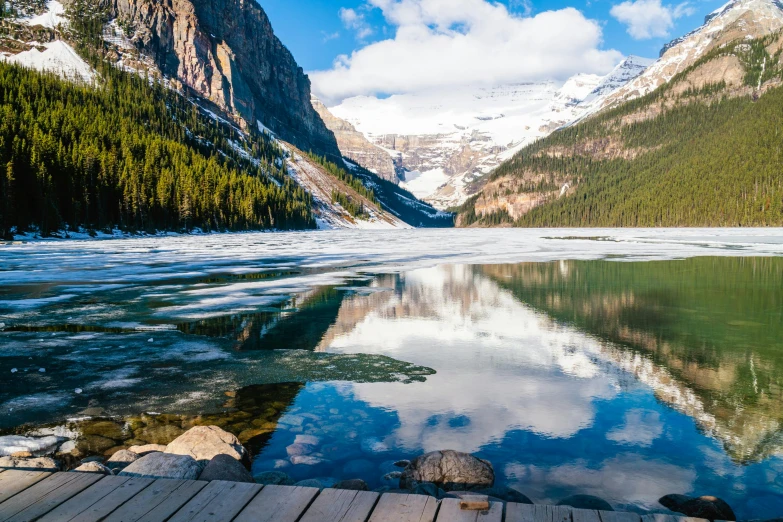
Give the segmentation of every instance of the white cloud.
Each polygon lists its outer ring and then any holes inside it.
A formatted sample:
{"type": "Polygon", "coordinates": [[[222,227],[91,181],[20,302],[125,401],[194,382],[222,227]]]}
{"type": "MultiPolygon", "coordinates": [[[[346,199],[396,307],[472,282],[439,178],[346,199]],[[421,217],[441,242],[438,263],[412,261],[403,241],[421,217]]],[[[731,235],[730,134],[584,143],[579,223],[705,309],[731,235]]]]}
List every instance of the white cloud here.
{"type": "Polygon", "coordinates": [[[339,32],[329,33],[322,31],[322,37],[323,35],[322,42],[325,43],[334,40],[340,37],[340,33],[339,32]]]}
{"type": "Polygon", "coordinates": [[[624,426],[616,428],[607,433],[606,438],[621,444],[626,445],[648,447],[663,433],[663,425],[658,412],[648,410],[636,409],[626,411],[624,426]]]}
{"type": "Polygon", "coordinates": [[[628,34],[637,40],[669,36],[669,31],[673,28],[675,20],[683,16],[689,16],[695,12],[687,3],[682,3],[676,6],[662,5],[661,0],[629,0],[612,7],[610,14],[620,22],[626,25],[628,34]]]}
{"type": "Polygon", "coordinates": [[[365,14],[351,8],[341,8],[338,13],[342,22],[347,29],[355,30],[357,39],[362,40],[372,35],[373,31],[367,20],[366,22],[365,14]]]}
{"type": "MultiPolygon", "coordinates": [[[[604,74],[613,68],[623,55],[614,50],[599,50],[603,40],[601,26],[573,8],[542,12],[532,17],[511,13],[503,4],[480,0],[368,0],[368,5],[380,9],[388,25],[395,29],[394,38],[374,42],[336,60],[332,69],[311,73],[316,94],[331,105],[354,95],[395,94],[465,85],[493,85],[550,79],[564,80],[577,72],[604,74]]],[[[367,23],[361,11],[345,9],[340,12],[344,23],[352,28],[367,23]]]]}

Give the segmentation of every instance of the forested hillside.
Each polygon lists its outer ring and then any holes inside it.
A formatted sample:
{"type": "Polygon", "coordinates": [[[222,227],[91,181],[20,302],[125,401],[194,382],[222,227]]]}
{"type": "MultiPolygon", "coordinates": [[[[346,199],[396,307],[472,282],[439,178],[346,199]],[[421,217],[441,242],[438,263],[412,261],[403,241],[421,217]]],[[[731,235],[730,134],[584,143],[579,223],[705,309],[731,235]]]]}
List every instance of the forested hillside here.
{"type": "Polygon", "coordinates": [[[236,230],[270,228],[285,229],[314,227],[309,195],[285,176],[283,153],[268,137],[255,133],[244,134],[202,113],[187,100],[154,82],[97,62],[101,86],[79,86],[50,75],[0,63],[0,94],[2,117],[0,121],[0,164],[3,168],[0,232],[7,237],[13,227],[22,231],[35,224],[45,233],[65,226],[101,229],[117,226],[128,230],[183,229],[236,230]]]}
{"type": "Polygon", "coordinates": [[[495,171],[483,192],[466,203],[459,218],[459,225],[576,226],[783,226],[783,98],[780,33],[752,41],[735,42],[712,51],[656,91],[557,132],[527,148],[495,171]]]}

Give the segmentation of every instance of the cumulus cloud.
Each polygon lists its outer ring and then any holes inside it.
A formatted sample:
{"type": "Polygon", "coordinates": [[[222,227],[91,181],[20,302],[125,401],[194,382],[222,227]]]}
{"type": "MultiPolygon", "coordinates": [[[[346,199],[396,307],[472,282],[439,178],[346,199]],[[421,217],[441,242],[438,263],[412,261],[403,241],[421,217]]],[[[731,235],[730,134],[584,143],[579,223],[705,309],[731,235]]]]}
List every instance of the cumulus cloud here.
{"type": "Polygon", "coordinates": [[[682,3],[676,6],[662,5],[661,0],[629,0],[612,7],[610,14],[620,22],[626,25],[628,34],[638,40],[669,36],[669,31],[673,28],[675,20],[683,16],[689,16],[695,12],[687,3],[682,3]]]}
{"type": "MultiPolygon", "coordinates": [[[[463,85],[492,85],[550,79],[563,80],[578,72],[604,74],[613,68],[623,55],[614,50],[601,50],[602,38],[601,26],[573,8],[542,12],[531,17],[510,12],[503,4],[484,0],[368,0],[368,6],[380,10],[386,22],[395,32],[394,37],[366,45],[350,54],[338,57],[331,70],[311,72],[315,92],[323,100],[334,103],[355,95],[396,94],[463,85]]],[[[340,12],[344,23],[352,27],[358,17],[366,24],[361,12],[347,9],[340,12]]]]}
{"type": "Polygon", "coordinates": [[[634,409],[626,412],[624,426],[616,428],[607,433],[606,438],[620,444],[636,446],[649,447],[663,432],[663,425],[658,412],[648,410],[634,409]]]}
{"type": "Polygon", "coordinates": [[[366,20],[365,14],[354,9],[350,8],[341,8],[338,14],[345,27],[355,31],[357,39],[363,40],[372,35],[373,31],[372,28],[366,20]]]}

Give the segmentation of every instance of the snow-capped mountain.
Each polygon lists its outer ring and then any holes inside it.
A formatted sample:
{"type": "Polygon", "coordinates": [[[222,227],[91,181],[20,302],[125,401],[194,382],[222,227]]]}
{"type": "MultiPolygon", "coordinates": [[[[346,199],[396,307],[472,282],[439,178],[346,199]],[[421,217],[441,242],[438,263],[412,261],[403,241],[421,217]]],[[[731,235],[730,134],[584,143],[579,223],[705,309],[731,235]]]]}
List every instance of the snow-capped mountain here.
{"type": "Polygon", "coordinates": [[[470,196],[475,182],[530,143],[579,118],[609,94],[640,74],[651,61],[630,56],[607,76],[579,74],[561,84],[551,81],[546,82],[456,89],[445,92],[437,91],[398,95],[383,99],[365,96],[351,98],[329,109],[335,117],[347,121],[367,137],[370,142],[384,149],[391,155],[403,180],[401,184],[417,196],[443,209],[461,204],[470,196]]]}
{"type": "Polygon", "coordinates": [[[640,75],[617,90],[595,106],[596,110],[615,105],[644,95],[667,83],[679,73],[685,70],[711,50],[741,39],[752,39],[771,34],[783,28],[783,2],[776,0],[733,0],[705,17],[705,24],[693,31],[672,41],[663,48],[660,58],[651,65],[640,75]]]}

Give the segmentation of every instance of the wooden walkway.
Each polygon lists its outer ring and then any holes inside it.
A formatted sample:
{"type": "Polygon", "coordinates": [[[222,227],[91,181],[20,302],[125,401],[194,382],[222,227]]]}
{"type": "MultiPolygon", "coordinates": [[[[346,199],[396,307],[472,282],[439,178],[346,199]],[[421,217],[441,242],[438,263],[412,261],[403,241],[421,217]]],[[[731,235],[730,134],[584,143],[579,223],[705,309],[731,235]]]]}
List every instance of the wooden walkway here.
{"type": "Polygon", "coordinates": [[[182,522],[186,521],[209,522],[485,522],[631,522],[707,522],[700,519],[689,519],[664,515],[649,515],[642,517],[632,513],[604,512],[540,505],[513,504],[492,503],[488,511],[462,511],[458,499],[437,500],[430,496],[366,492],[286,486],[263,486],[254,484],[217,481],[159,480],[93,474],[0,470],[0,522],[99,522],[182,522]]]}

